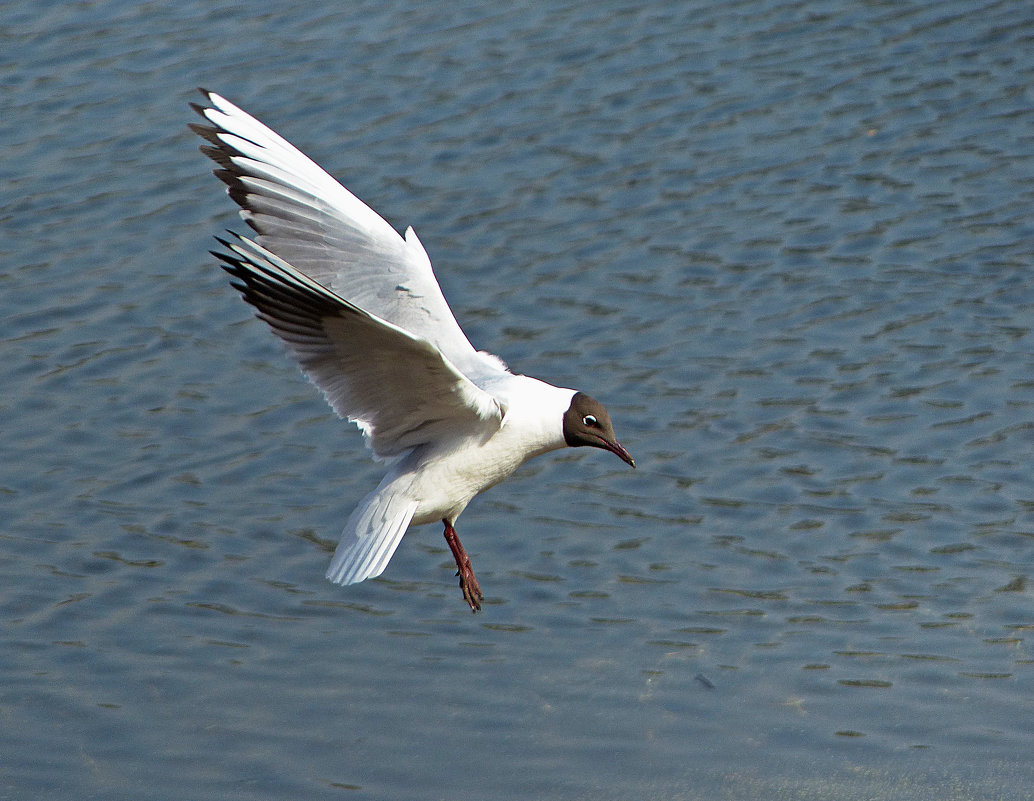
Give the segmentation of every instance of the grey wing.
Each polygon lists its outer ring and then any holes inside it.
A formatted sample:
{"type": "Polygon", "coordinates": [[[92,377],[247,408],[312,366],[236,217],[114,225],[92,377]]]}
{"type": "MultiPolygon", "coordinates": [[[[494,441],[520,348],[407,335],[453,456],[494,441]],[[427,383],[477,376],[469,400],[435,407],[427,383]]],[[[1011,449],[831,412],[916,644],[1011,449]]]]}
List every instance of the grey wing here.
{"type": "Polygon", "coordinates": [[[210,106],[192,105],[209,124],[190,127],[212,144],[201,149],[220,166],[214,173],[227,184],[230,197],[241,206],[241,216],[258,234],[256,242],[349,302],[433,344],[459,369],[470,376],[506,369],[496,358],[476,352],[461,330],[440,289],[427,254],[410,227],[404,240],[389,224],[290,143],[221,96],[202,90],[210,106]]]}
{"type": "Polygon", "coordinates": [[[430,342],[354,306],[253,241],[239,236],[236,243],[219,240],[230,252],[214,254],[224,262],[224,268],[239,281],[233,284],[288,346],[311,381],[319,387],[337,414],[359,424],[377,457],[394,457],[422,444],[455,437],[486,438],[498,430],[504,411],[493,396],[474,385],[430,342]]]}

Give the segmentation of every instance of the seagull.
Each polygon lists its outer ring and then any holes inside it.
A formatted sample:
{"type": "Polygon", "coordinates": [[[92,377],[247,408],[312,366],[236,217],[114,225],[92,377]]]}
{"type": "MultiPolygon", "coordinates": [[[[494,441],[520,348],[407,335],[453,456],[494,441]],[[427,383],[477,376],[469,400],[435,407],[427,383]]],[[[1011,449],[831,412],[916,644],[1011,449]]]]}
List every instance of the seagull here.
{"type": "Polygon", "coordinates": [[[440,289],[427,254],[411,226],[402,238],[388,223],[289,142],[220,95],[201,89],[207,104],[190,103],[205,122],[189,126],[207,142],[200,150],[217,164],[214,173],[224,183],[242,218],[257,235],[252,239],[230,232],[232,239],[216,238],[225,250],[213,253],[244,298],[284,343],[336,413],[359,427],[376,459],[389,463],[386,475],[349,516],[326,575],[335,584],[350,585],[382,574],[408,527],[440,521],[456,564],[463,597],[474,613],[480,610],[483,593],[454,525],[473,497],[505,479],[530,458],[561,448],[588,446],[608,450],[634,468],[635,460],[617,440],[609,414],[600,402],[584,393],[511,372],[497,356],[475,349],[462,331],[440,289]]]}

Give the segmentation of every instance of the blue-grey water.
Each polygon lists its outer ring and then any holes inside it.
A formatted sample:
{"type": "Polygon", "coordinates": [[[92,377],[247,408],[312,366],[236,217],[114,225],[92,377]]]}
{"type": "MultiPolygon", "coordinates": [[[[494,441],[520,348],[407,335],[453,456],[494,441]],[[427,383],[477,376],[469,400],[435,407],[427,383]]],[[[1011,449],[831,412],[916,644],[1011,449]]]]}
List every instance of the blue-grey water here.
{"type": "Polygon", "coordinates": [[[399,1],[100,3],[0,3],[0,444],[0,798],[7,799],[919,799],[1028,799],[1034,691],[1034,5],[1014,0],[429,3],[399,1]],[[226,94],[315,157],[398,228],[414,225],[471,340],[523,371],[600,397],[640,466],[633,472],[606,453],[571,451],[540,458],[471,505],[458,525],[488,598],[482,615],[468,613],[438,526],[412,531],[382,578],[342,589],[322,578],[343,519],[380,475],[355,432],[336,419],[207,255],[214,233],[242,226],[186,126],[198,84],[226,94]]]}

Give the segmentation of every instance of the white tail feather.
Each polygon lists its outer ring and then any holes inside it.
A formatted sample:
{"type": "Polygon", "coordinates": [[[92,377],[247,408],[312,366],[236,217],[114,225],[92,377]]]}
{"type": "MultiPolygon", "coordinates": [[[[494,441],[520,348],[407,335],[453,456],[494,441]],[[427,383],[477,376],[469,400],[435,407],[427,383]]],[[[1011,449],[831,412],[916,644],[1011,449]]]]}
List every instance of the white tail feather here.
{"type": "Polygon", "coordinates": [[[418,506],[416,501],[393,492],[389,485],[379,488],[365,497],[349,517],[326,575],[327,579],[338,584],[353,584],[381,574],[390,560],[407,529],[418,506]]]}

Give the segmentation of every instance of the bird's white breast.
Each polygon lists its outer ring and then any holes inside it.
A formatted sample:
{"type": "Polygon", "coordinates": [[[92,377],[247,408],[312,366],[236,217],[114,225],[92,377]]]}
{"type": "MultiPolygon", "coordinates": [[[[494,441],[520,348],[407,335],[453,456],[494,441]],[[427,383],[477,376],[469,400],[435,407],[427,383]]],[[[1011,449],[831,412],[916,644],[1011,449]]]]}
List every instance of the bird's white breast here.
{"type": "Polygon", "coordinates": [[[494,435],[482,441],[468,438],[455,439],[422,449],[400,463],[392,483],[398,482],[398,488],[420,503],[412,524],[428,523],[446,518],[454,521],[474,496],[505,479],[531,457],[566,446],[563,434],[563,416],[574,393],[525,376],[507,376],[506,386],[491,388],[506,410],[501,427],[494,435]]]}

